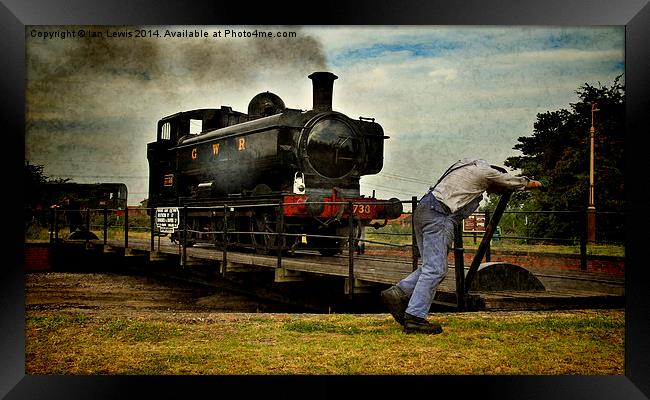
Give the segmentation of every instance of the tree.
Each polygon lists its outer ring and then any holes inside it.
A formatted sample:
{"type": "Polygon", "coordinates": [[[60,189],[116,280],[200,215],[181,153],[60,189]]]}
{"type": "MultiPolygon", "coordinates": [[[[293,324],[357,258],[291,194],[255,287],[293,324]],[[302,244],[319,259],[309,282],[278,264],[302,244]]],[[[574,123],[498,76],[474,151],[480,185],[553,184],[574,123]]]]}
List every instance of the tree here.
{"type": "MultiPolygon", "coordinates": [[[[589,192],[589,136],[592,114],[592,102],[596,103],[599,112],[594,114],[595,138],[595,203],[598,212],[622,212],[624,208],[624,182],[625,86],[620,82],[621,76],[616,77],[611,87],[595,87],[586,83],[576,91],[579,101],[570,105],[570,110],[564,109],[538,114],[532,136],[519,137],[514,149],[521,151],[522,155],[508,158],[504,163],[507,167],[520,170],[522,174],[544,182],[549,191],[534,194],[524,193],[513,196],[511,207],[525,209],[551,211],[580,211],[582,214],[540,214],[528,216],[527,236],[563,238],[578,238],[586,230],[586,210],[589,192]]],[[[597,240],[623,241],[624,233],[622,215],[602,215],[598,217],[597,240]]]]}
{"type": "Polygon", "coordinates": [[[51,179],[44,174],[44,166],[31,164],[27,160],[24,165],[25,215],[26,221],[28,222],[37,217],[43,218],[44,213],[51,204],[51,196],[47,189],[47,185],[51,183],[64,183],[71,180],[68,178],[61,178],[51,179]]]}
{"type": "Polygon", "coordinates": [[[40,202],[39,200],[43,198],[45,193],[45,185],[48,181],[48,177],[44,175],[43,170],[44,166],[40,165],[33,165],[26,161],[24,171],[25,197],[26,207],[35,208],[40,202]]]}

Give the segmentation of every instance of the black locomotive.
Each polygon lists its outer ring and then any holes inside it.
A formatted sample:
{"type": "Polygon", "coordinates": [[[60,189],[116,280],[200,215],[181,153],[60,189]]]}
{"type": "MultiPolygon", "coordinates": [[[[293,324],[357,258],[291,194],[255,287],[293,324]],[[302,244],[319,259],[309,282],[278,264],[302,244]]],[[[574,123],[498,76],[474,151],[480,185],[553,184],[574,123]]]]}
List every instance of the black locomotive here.
{"type": "Polygon", "coordinates": [[[362,175],[377,174],[383,167],[384,136],[382,127],[369,118],[352,119],[341,113],[332,110],[332,87],[337,76],[329,72],[316,72],[308,76],[313,82],[313,110],[288,109],[278,96],[270,92],[260,93],[249,102],[247,115],[226,106],[216,109],[200,109],[182,112],[161,119],[158,123],[156,141],[148,144],[147,153],[149,164],[149,206],[156,208],[176,207],[180,209],[180,226],[171,236],[174,241],[185,231],[189,234],[182,239],[190,244],[201,242],[238,244],[266,251],[280,247],[288,249],[299,245],[317,249],[323,254],[334,254],[339,251],[350,230],[350,211],[356,236],[373,220],[385,220],[398,217],[402,211],[402,203],[398,199],[382,200],[360,195],[359,180],[362,175]],[[202,126],[200,132],[191,133],[192,123],[202,126]]]}

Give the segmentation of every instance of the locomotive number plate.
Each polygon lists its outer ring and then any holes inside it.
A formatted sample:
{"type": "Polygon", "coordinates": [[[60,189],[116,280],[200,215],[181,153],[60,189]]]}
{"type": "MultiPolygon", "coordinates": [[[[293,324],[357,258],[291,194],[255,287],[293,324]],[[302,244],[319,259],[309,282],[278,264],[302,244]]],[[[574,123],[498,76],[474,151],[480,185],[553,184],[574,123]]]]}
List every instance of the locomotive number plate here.
{"type": "Polygon", "coordinates": [[[164,179],[163,183],[165,187],[168,187],[173,186],[173,174],[166,174],[165,176],[164,174],[164,179]]]}
{"type": "Polygon", "coordinates": [[[353,204],[353,213],[356,214],[370,214],[371,212],[371,205],[369,204],[363,205],[362,203],[361,205],[353,204]]]}

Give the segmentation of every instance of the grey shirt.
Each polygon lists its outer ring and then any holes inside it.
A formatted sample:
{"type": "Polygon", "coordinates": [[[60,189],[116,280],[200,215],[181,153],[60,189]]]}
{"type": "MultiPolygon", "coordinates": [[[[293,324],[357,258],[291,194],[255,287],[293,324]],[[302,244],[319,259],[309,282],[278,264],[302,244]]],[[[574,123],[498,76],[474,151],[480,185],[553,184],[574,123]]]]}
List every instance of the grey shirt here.
{"type": "Polygon", "coordinates": [[[491,191],[501,189],[520,190],[524,190],[530,179],[526,177],[517,177],[507,173],[503,173],[491,167],[485,160],[479,159],[462,159],[450,167],[450,172],[439,181],[433,189],[433,195],[448,207],[453,214],[486,191],[491,191]]]}

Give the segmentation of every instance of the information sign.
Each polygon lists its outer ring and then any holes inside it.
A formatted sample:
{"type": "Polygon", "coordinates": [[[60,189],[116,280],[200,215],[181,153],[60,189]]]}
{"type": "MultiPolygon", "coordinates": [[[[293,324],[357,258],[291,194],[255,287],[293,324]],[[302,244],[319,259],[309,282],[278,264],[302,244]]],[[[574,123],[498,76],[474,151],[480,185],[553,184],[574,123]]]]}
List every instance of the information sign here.
{"type": "Polygon", "coordinates": [[[156,225],[162,233],[173,233],[175,228],[176,230],[179,226],[179,207],[167,207],[165,208],[156,208],[156,213],[155,217],[156,225]]]}
{"type": "Polygon", "coordinates": [[[486,226],[486,217],[485,213],[472,213],[468,218],[464,219],[463,226],[463,232],[477,232],[484,233],[486,226]]]}

